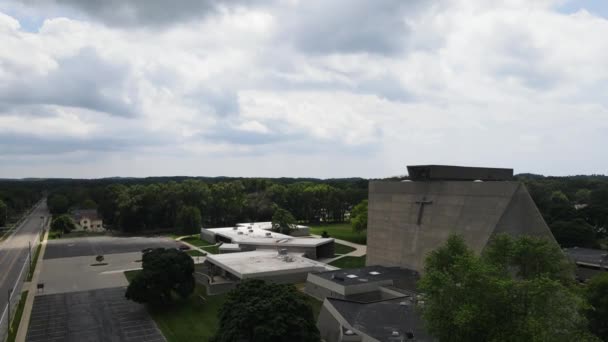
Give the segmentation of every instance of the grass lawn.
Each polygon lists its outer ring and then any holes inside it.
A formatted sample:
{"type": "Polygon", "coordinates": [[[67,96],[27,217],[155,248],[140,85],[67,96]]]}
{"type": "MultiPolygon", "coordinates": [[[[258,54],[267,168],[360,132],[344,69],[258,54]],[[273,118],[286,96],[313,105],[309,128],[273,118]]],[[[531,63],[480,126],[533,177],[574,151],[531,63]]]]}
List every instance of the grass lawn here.
{"type": "Polygon", "coordinates": [[[10,331],[6,341],[9,342],[14,342],[18,331],[18,329],[24,308],[28,293],[28,291],[23,291],[25,292],[22,292],[20,300],[17,309],[14,314],[14,318],[12,318],[12,323],[10,331]]]}
{"type": "Polygon", "coordinates": [[[210,246],[202,247],[200,248],[211,254],[219,254],[219,247],[214,245],[215,246],[210,246]]]}
{"type": "MultiPolygon", "coordinates": [[[[193,295],[189,299],[176,301],[171,307],[159,309],[148,307],[148,311],[167,340],[169,342],[196,341],[207,341],[216,333],[218,326],[218,318],[219,310],[225,301],[227,295],[207,296],[205,287],[201,285],[197,284],[193,295]],[[205,300],[201,300],[200,296],[204,296],[205,300]]],[[[311,306],[316,320],[320,312],[322,302],[310,296],[306,295],[306,297],[311,306]]],[[[131,281],[136,274],[141,271],[126,271],[124,274],[128,281],[131,281]]]]}
{"type": "Polygon", "coordinates": [[[335,243],[335,254],[346,254],[356,250],[355,248],[338,243],[335,243]]]}
{"type": "Polygon", "coordinates": [[[346,256],[341,258],[330,263],[328,264],[330,265],[341,268],[355,268],[364,267],[365,265],[366,260],[366,256],[356,257],[348,256],[346,256]]]}
{"type": "MultiPolygon", "coordinates": [[[[205,287],[197,283],[194,294],[186,300],[177,300],[171,307],[159,309],[149,308],[147,309],[164,335],[168,342],[195,341],[208,341],[216,332],[218,325],[218,312],[225,300],[225,295],[207,296],[205,287]],[[204,296],[205,300],[201,300],[200,296],[204,296]]],[[[129,281],[140,271],[126,271],[125,275],[129,281]]]]}
{"type": "Polygon", "coordinates": [[[197,236],[193,236],[182,239],[181,241],[183,241],[195,246],[200,247],[207,246],[211,244],[207,242],[203,240],[202,240],[197,236]]]}
{"type": "Polygon", "coordinates": [[[41,248],[41,244],[38,244],[38,245],[35,252],[33,256],[32,265],[31,269],[30,269],[28,274],[27,281],[31,281],[32,279],[32,277],[36,267],[38,258],[40,253],[41,248]]]}
{"type": "Polygon", "coordinates": [[[187,253],[187,254],[191,256],[204,256],[204,254],[197,250],[189,250],[185,252],[187,253]]]}
{"type": "Polygon", "coordinates": [[[318,235],[322,235],[323,231],[327,231],[330,236],[337,239],[345,240],[351,242],[366,245],[366,232],[357,233],[353,231],[351,225],[348,223],[341,223],[339,224],[334,224],[315,226],[310,226],[310,230],[312,234],[318,235]]]}

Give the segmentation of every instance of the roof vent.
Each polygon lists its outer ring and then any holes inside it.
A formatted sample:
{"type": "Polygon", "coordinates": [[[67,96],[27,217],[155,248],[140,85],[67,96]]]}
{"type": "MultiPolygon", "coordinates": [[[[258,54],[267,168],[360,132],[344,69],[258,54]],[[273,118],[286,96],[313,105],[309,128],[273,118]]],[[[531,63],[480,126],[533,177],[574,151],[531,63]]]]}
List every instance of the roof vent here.
{"type": "Polygon", "coordinates": [[[232,230],[238,230],[238,227],[233,227],[232,230]]]}
{"type": "Polygon", "coordinates": [[[403,180],[400,182],[414,182],[412,180],[406,179],[407,180],[403,180]]]}
{"type": "Polygon", "coordinates": [[[350,274],[345,277],[352,279],[357,278],[358,278],[358,276],[353,274],[350,274]]]}
{"type": "Polygon", "coordinates": [[[278,250],[278,254],[281,255],[287,255],[287,249],[283,248],[282,248],[278,250]]]}
{"type": "Polygon", "coordinates": [[[380,275],[380,272],[374,271],[369,272],[370,275],[380,275]]]}
{"type": "Polygon", "coordinates": [[[264,236],[268,237],[272,237],[272,234],[269,232],[268,232],[264,234],[266,235],[264,236]]]}
{"type": "Polygon", "coordinates": [[[484,181],[482,180],[476,179],[478,180],[474,180],[473,182],[477,183],[481,183],[484,181]]]}
{"type": "Polygon", "coordinates": [[[243,235],[243,233],[244,232],[240,231],[236,234],[239,235],[243,235]]]}
{"type": "Polygon", "coordinates": [[[249,229],[248,231],[249,233],[253,233],[253,229],[249,229]]]}
{"type": "Polygon", "coordinates": [[[354,333],[352,330],[349,329],[345,331],[344,334],[347,335],[351,336],[355,334],[354,333]]]}
{"type": "Polygon", "coordinates": [[[398,331],[394,330],[393,330],[391,334],[391,336],[395,337],[400,335],[398,331]]]}
{"type": "Polygon", "coordinates": [[[398,304],[402,306],[406,306],[409,304],[405,301],[402,301],[398,304]]]}
{"type": "Polygon", "coordinates": [[[344,281],[344,278],[342,276],[336,275],[332,275],[332,279],[340,281],[344,281]]]}

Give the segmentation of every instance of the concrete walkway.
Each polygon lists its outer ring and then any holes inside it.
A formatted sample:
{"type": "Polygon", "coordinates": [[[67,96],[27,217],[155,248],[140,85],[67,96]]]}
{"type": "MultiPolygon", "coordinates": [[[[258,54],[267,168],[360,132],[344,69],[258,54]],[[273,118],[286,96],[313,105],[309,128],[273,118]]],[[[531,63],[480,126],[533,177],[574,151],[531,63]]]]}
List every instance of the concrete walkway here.
{"type": "Polygon", "coordinates": [[[28,290],[28,294],[15,340],[17,342],[25,342],[35,297],[37,294],[37,285],[44,262],[44,256],[46,249],[50,228],[47,224],[45,236],[41,244],[41,248],[33,275],[31,280],[29,283],[25,282],[22,291],[28,290]]]}
{"type": "MultiPolygon", "coordinates": [[[[356,249],[354,251],[332,258],[318,260],[324,263],[330,263],[346,256],[359,257],[366,255],[367,251],[367,246],[339,239],[334,238],[334,242],[351,247],[356,249]]],[[[310,235],[316,238],[321,238],[321,235],[310,235]]]]}
{"type": "MultiPolygon", "coordinates": [[[[189,235],[187,236],[181,236],[174,239],[177,241],[179,241],[184,244],[190,247],[191,250],[195,250],[200,252],[203,253],[208,254],[210,253],[206,251],[201,248],[187,242],[188,241],[183,241],[184,238],[192,237],[194,235],[189,235]]],[[[193,256],[192,258],[194,259],[195,264],[204,263],[204,262],[206,258],[204,257],[197,257],[193,256]]],[[[203,247],[208,247],[217,246],[220,244],[214,244],[210,245],[202,246],[203,247]]]]}

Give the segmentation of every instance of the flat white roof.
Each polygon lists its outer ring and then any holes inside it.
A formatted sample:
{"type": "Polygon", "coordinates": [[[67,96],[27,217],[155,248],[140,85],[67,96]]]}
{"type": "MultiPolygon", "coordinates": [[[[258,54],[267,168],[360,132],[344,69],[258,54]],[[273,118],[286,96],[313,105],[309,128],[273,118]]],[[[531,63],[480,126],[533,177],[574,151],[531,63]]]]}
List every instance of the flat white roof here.
{"type": "Polygon", "coordinates": [[[319,272],[332,270],[336,270],[337,268],[320,262],[309,259],[295,253],[289,253],[285,255],[279,255],[276,251],[260,250],[255,251],[224,254],[209,254],[206,260],[242,279],[264,276],[308,272],[319,272]]]}
{"type": "MultiPolygon", "coordinates": [[[[237,223],[237,226],[242,226],[246,227],[253,226],[254,228],[265,229],[263,230],[268,230],[272,229],[272,222],[251,222],[247,223],[237,223]]],[[[305,229],[309,228],[308,226],[298,225],[295,226],[296,229],[305,229]]]]}
{"type": "Polygon", "coordinates": [[[328,243],[335,240],[332,238],[320,238],[294,237],[261,229],[254,226],[250,228],[247,226],[237,226],[235,231],[234,227],[218,228],[210,228],[206,230],[229,239],[234,243],[239,244],[253,244],[263,246],[281,247],[281,246],[304,247],[314,247],[328,243]],[[270,233],[270,237],[266,236],[270,233]]]}

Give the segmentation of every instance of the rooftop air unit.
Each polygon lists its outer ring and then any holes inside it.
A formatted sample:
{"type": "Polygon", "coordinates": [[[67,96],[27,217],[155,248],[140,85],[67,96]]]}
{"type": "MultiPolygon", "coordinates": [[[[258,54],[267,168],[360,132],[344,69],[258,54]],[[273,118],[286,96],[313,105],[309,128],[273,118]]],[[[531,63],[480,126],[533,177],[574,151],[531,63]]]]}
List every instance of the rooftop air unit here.
{"type": "Polygon", "coordinates": [[[271,236],[272,238],[272,234],[269,232],[268,231],[265,235],[265,236],[270,238],[271,236]]]}

